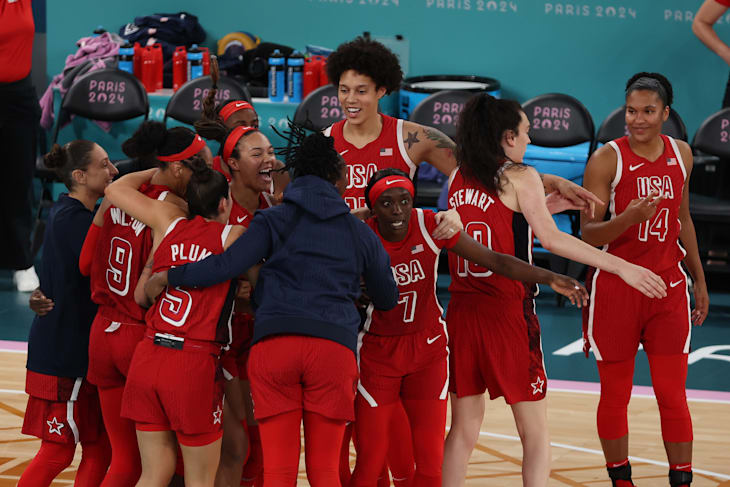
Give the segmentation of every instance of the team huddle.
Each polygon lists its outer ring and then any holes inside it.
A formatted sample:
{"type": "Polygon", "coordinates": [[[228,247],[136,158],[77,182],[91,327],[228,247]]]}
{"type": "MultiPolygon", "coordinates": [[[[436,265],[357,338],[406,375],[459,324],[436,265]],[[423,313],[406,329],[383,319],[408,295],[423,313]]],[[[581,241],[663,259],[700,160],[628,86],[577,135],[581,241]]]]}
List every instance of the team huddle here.
{"type": "Polygon", "coordinates": [[[259,127],[255,108],[243,99],[215,105],[212,89],[195,130],[146,121],[121,148],[148,169],[119,176],[102,147],[81,139],[54,148],[44,159],[69,189],[51,209],[45,234],[40,288],[30,298],[37,315],[30,332],[26,387],[29,397],[22,433],[42,438],[40,450],[21,477],[18,486],[46,486],[71,463],[78,442],[83,453],[75,486],[241,486],[290,487],[297,484],[302,423],[307,477],[314,487],[362,486],[462,487],[484,417],[485,391],[493,399],[503,396],[512,410],[523,447],[523,484],[546,486],[550,470],[546,376],[534,299],[537,284],[546,284],[583,310],[585,347],[595,353],[602,386],[596,421],[610,480],[617,487],[632,486],[627,419],[635,354],[641,343],[648,354],[673,487],[691,485],[692,428],[685,392],[691,326],[705,320],[709,302],[687,199],[692,157],[688,144],[660,134],[674,96],[669,82],[657,73],[637,73],[625,85],[628,134],[595,151],[587,164],[583,187],[522,164],[531,126],[519,103],[478,93],[463,106],[455,142],[435,129],[379,113],[378,101],[401,85],[402,73],[396,56],[376,41],[359,37],[338,47],[328,58],[327,69],[346,118],[313,135],[292,124],[284,165],[259,127]],[[449,177],[448,212],[414,208],[416,169],[424,160],[449,177]],[[589,265],[588,290],[574,279],[532,265],[533,238],[552,253],[589,265]],[[451,297],[446,316],[436,296],[438,259],[443,248],[448,249],[451,297]],[[582,240],[560,231],[550,215],[568,210],[580,210],[582,240]],[[692,278],[696,308],[692,312],[683,261],[692,278]],[[218,141],[220,151],[214,158],[204,139],[218,141]],[[452,403],[450,429],[445,438],[448,398],[452,403]],[[357,454],[353,471],[349,454],[351,441],[357,454]]]}

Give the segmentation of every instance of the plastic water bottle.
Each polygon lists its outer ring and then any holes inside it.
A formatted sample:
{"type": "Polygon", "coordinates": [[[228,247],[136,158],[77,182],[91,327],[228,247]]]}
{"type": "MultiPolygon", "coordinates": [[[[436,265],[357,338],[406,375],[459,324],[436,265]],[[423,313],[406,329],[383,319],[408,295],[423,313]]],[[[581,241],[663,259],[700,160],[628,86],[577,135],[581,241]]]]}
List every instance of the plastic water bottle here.
{"type": "Polygon", "coordinates": [[[188,81],[198,78],[203,76],[203,55],[202,51],[198,48],[197,44],[193,44],[190,50],[187,51],[188,67],[188,81]]]}
{"type": "Polygon", "coordinates": [[[268,81],[268,91],[270,100],[279,102],[283,101],[285,89],[284,56],[278,49],[275,49],[268,59],[269,68],[268,81]]]}
{"type": "Polygon", "coordinates": [[[304,57],[299,51],[295,50],[287,60],[287,94],[290,102],[294,103],[298,103],[302,101],[304,57]]]}
{"type": "Polygon", "coordinates": [[[127,42],[120,47],[118,53],[118,69],[128,72],[132,74],[134,73],[133,66],[134,68],[134,49],[132,45],[127,42]]]}

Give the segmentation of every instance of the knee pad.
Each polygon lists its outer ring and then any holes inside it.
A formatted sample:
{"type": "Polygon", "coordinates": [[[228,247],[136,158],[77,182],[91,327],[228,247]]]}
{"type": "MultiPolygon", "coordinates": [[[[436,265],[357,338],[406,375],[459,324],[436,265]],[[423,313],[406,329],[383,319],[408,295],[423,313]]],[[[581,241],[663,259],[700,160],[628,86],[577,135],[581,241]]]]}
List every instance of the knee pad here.
{"type": "Polygon", "coordinates": [[[663,440],[669,442],[687,442],[693,439],[691,419],[686,399],[685,383],[687,371],[687,355],[682,353],[677,355],[649,355],[653,386],[659,408],[663,440]]]}
{"type": "Polygon", "coordinates": [[[597,414],[597,425],[599,437],[605,439],[618,439],[628,434],[627,408],[631,395],[634,361],[630,360],[611,362],[597,361],[601,384],[601,391],[597,414]]]}

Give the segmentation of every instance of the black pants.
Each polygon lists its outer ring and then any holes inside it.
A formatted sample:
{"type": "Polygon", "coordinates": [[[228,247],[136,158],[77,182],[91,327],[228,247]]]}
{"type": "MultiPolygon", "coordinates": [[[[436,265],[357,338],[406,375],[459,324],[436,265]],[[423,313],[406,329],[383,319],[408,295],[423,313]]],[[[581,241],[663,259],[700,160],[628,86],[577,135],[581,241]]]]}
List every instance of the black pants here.
{"type": "Polygon", "coordinates": [[[33,224],[32,193],[32,181],[34,173],[38,139],[40,111],[37,97],[30,76],[16,82],[8,83],[0,83],[0,162],[1,166],[0,195],[0,225],[3,235],[0,239],[0,268],[9,269],[26,269],[32,265],[31,244],[30,238],[33,224]]]}

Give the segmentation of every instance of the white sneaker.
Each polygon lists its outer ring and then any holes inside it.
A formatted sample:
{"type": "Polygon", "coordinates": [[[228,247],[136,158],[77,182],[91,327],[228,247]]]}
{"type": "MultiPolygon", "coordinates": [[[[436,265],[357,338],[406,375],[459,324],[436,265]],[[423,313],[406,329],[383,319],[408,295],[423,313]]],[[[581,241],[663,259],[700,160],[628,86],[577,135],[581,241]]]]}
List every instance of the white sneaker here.
{"type": "Polygon", "coordinates": [[[36,289],[39,285],[39,279],[35,271],[33,265],[29,268],[24,270],[15,271],[13,278],[19,292],[31,292],[36,289]]]}

